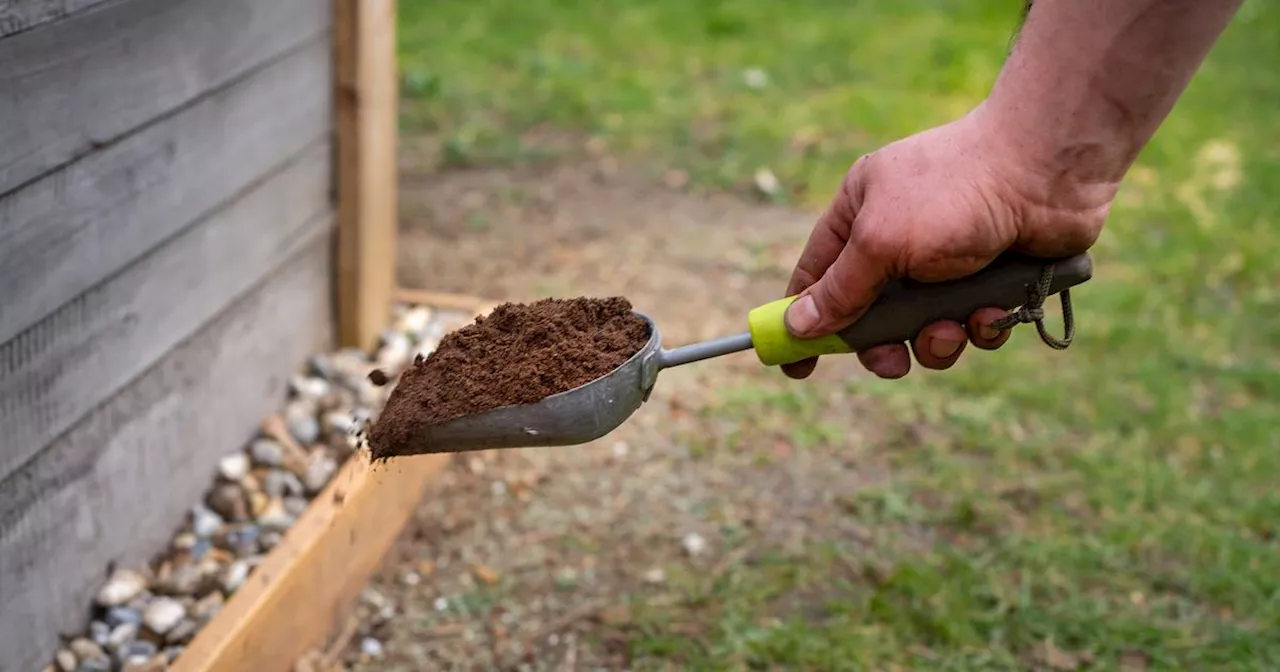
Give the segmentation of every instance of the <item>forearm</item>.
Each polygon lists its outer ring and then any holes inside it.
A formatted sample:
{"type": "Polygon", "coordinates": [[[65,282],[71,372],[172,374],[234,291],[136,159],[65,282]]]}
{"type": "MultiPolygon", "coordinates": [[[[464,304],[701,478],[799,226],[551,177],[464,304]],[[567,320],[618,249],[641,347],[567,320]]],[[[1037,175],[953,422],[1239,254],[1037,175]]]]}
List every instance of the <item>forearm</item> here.
{"type": "Polygon", "coordinates": [[[1113,190],[1168,114],[1243,0],[1037,0],[1029,13],[1012,52],[982,110],[1007,142],[1023,155],[1031,157],[1057,180],[1069,180],[1079,186],[1113,190]]]}

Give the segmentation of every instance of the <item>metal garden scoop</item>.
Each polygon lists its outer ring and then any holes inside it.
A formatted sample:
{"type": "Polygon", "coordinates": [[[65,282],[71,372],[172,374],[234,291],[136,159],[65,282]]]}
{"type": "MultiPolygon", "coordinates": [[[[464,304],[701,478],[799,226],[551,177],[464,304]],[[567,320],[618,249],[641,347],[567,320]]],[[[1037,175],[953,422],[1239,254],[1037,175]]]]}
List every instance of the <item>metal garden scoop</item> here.
{"type": "Polygon", "coordinates": [[[1023,308],[996,326],[1004,329],[1018,322],[1034,322],[1047,345],[1063,350],[1072,338],[1073,324],[1068,289],[1090,279],[1093,265],[1087,253],[1061,260],[1045,260],[1016,255],[1003,256],[981,271],[964,279],[940,283],[899,282],[886,287],[875,304],[854,324],[834,335],[813,339],[798,339],[790,335],[784,324],[784,311],[796,297],[788,297],[757,307],[748,313],[748,332],[668,350],[663,348],[660,331],[648,316],[637,312],[649,325],[650,336],[644,348],[606,376],[534,403],[506,406],[426,428],[419,443],[419,453],[457,452],[501,448],[578,445],[604,436],[625,422],[649,397],[660,370],[753,348],[762,365],[775,366],[799,361],[815,356],[856,352],[881,344],[909,341],[925,325],[944,318],[965,323],[972,312],[980,307],[1023,308]],[[1066,340],[1056,340],[1043,329],[1041,304],[1048,296],[1062,292],[1066,340]]]}

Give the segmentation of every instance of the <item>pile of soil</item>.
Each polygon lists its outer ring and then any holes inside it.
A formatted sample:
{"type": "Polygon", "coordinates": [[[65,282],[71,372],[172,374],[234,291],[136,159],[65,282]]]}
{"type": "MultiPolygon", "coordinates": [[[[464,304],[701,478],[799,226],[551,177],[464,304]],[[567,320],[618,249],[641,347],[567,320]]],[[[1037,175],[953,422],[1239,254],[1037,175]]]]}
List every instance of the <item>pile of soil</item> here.
{"type": "Polygon", "coordinates": [[[404,372],[367,437],[374,460],[414,453],[414,443],[424,427],[508,405],[537,402],[546,397],[585,384],[616,369],[644,346],[650,335],[647,323],[632,312],[630,301],[621,297],[545,299],[529,304],[504,303],[466,327],[448,334],[427,358],[418,357],[404,372]]]}

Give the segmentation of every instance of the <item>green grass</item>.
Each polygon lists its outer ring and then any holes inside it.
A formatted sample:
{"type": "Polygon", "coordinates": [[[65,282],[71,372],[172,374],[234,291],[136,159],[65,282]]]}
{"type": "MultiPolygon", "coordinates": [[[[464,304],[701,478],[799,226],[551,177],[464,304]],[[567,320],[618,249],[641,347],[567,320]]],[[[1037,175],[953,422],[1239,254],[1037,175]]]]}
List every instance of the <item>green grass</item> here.
{"type": "MultiPolygon", "coordinates": [[[[926,423],[945,432],[893,447],[894,491],[871,493],[849,513],[889,524],[917,522],[940,532],[930,550],[913,553],[879,549],[875,581],[855,572],[846,585],[831,578],[832,553],[818,552],[735,568],[705,596],[715,607],[698,611],[709,626],[698,641],[665,630],[656,616],[635,652],[692,668],[776,664],[819,669],[864,669],[892,663],[926,669],[1010,669],[1050,638],[1062,650],[1090,652],[1095,668],[1114,669],[1125,652],[1141,652],[1154,669],[1277,669],[1280,665],[1280,487],[1280,148],[1280,82],[1270,65],[1280,61],[1280,5],[1250,0],[1127,180],[1096,253],[1096,280],[1074,293],[1079,337],[1066,353],[1051,352],[1028,327],[1000,354],[976,353],[954,371],[862,385],[853,392],[878,395],[896,424],[926,423]],[[768,620],[778,596],[810,590],[841,597],[818,613],[768,620]]],[[[786,197],[805,207],[822,206],[854,158],[886,142],[956,117],[982,97],[998,71],[1017,22],[1020,2],[697,1],[402,1],[400,38],[407,130],[438,134],[452,163],[513,161],[529,155],[521,135],[535,127],[580,131],[599,138],[613,151],[656,167],[685,169],[702,188],[737,188],[764,166],[781,178],[786,197]],[[748,85],[753,69],[766,75],[763,87],[748,85]]],[[[838,434],[802,407],[819,394],[802,387],[759,393],[765,404],[726,399],[718,411],[743,421],[778,424],[800,416],[793,439],[808,450],[839,449],[838,434]]]]}

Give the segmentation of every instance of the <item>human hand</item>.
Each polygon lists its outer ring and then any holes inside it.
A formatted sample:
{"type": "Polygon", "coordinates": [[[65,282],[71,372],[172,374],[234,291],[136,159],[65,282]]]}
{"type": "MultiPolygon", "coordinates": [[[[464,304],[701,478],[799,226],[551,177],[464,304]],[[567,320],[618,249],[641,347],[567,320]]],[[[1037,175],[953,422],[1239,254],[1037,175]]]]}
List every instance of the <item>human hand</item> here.
{"type": "MultiPolygon", "coordinates": [[[[787,287],[787,295],[802,295],[786,311],[787,328],[795,337],[808,338],[834,333],[855,322],[890,281],[907,278],[927,282],[955,279],[975,273],[1008,249],[1035,257],[1062,258],[1086,251],[1098,238],[1119,183],[1093,179],[1086,173],[1062,171],[1057,161],[1031,157],[1004,138],[979,108],[966,117],[889,144],[854,163],[825,213],[818,220],[787,287]]],[[[982,349],[996,350],[1008,340],[1009,330],[997,331],[987,325],[1009,313],[996,307],[976,310],[965,324],[945,320],[929,324],[910,343],[919,365],[939,371],[955,365],[969,342],[982,349]]],[[[911,357],[906,344],[886,344],[857,353],[863,367],[883,378],[900,378],[910,371],[911,357]]],[[[805,378],[816,368],[816,358],[781,367],[790,378],[805,378]]]]}

